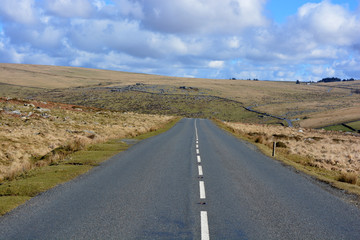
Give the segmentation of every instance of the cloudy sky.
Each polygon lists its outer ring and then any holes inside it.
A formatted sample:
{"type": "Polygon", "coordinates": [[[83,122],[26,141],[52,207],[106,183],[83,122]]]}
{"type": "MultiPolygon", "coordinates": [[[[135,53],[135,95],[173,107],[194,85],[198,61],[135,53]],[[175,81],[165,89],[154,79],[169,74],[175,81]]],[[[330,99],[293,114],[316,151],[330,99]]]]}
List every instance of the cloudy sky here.
{"type": "Polygon", "coordinates": [[[360,80],[360,0],[188,0],[1,0],[0,11],[0,63],[21,63],[86,67],[187,77],[257,79],[268,80],[318,80],[324,77],[356,78],[360,80]]]}

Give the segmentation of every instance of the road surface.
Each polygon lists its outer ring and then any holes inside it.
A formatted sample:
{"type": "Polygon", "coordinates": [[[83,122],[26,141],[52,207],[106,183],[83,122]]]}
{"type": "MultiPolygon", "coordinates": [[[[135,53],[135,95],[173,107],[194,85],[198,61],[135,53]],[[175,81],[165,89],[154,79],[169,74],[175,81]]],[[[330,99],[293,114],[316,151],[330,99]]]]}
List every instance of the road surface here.
{"type": "Polygon", "coordinates": [[[141,142],[84,175],[68,183],[59,186],[34,198],[7,215],[0,218],[0,239],[236,239],[360,239],[360,213],[359,209],[327,191],[314,181],[261,154],[250,145],[239,140],[221,130],[208,120],[183,119],[174,127],[165,133],[141,142]]]}

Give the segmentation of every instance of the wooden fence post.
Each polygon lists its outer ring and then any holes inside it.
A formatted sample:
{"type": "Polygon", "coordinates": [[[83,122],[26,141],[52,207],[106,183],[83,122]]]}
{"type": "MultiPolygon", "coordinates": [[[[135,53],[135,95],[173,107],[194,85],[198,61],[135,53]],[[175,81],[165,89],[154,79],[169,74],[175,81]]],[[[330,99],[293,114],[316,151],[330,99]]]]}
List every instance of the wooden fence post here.
{"type": "Polygon", "coordinates": [[[276,146],[276,142],[277,141],[273,142],[273,148],[272,155],[274,158],[275,154],[276,146]]]}

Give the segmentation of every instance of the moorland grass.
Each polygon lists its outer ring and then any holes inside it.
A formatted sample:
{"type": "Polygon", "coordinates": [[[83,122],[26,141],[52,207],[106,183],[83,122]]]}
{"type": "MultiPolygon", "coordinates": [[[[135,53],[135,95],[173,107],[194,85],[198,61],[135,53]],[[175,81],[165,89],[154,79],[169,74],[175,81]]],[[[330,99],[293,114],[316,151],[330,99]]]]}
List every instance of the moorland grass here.
{"type": "MultiPolygon", "coordinates": [[[[312,157],[296,154],[291,153],[288,148],[276,148],[276,156],[273,158],[295,168],[296,169],[321,181],[327,183],[336,188],[345,190],[350,193],[360,196],[360,185],[358,180],[359,176],[355,172],[350,173],[346,173],[342,171],[337,170],[333,170],[325,168],[321,168],[312,157]]],[[[272,157],[272,144],[267,144],[264,140],[260,141],[259,136],[252,136],[242,131],[233,128],[221,121],[214,119],[215,124],[237,137],[241,139],[249,142],[253,144],[262,152],[267,156],[272,157]]]]}
{"type": "Polygon", "coordinates": [[[108,89],[74,88],[72,89],[59,89],[47,92],[38,96],[39,99],[65,103],[69,103],[91,107],[102,108],[123,112],[133,112],[149,114],[166,115],[176,115],[185,117],[200,118],[216,118],[228,121],[235,121],[252,122],[256,121],[259,122],[263,120],[258,118],[258,114],[244,110],[242,103],[235,101],[202,94],[197,95],[175,94],[155,94],[151,93],[134,91],[118,92],[112,92],[108,89]]]}
{"type": "MultiPolygon", "coordinates": [[[[294,119],[298,118],[302,119],[297,123],[303,127],[322,127],[360,119],[360,104],[358,94],[352,94],[353,90],[360,87],[359,81],[334,83],[314,83],[310,85],[291,82],[259,81],[214,79],[185,78],[153,75],[71,67],[47,66],[19,64],[0,64],[1,82],[14,84],[20,86],[46,88],[45,91],[52,89],[58,90],[77,87],[84,88],[83,92],[90,91],[85,86],[91,86],[92,89],[110,87],[119,87],[141,83],[154,86],[160,86],[165,89],[174,89],[184,86],[198,88],[200,92],[206,92],[212,95],[238,101],[244,106],[256,106],[256,110],[283,116],[294,119]]],[[[251,121],[257,120],[257,115],[247,115],[243,112],[239,111],[243,116],[234,118],[232,108],[226,113],[219,112],[214,106],[206,105],[212,111],[204,113],[220,119],[231,121],[238,121],[242,118],[251,121]]],[[[172,100],[168,110],[160,108],[159,112],[173,115],[177,112],[184,112],[184,107],[176,108],[176,101],[172,100]]],[[[10,95],[24,97],[16,94],[24,94],[28,97],[34,97],[34,93],[28,92],[19,89],[3,92],[10,95]]],[[[82,99],[81,105],[95,104],[91,97],[82,99]]],[[[195,111],[188,111],[185,107],[186,113],[194,117],[203,110],[195,108],[195,111]]],[[[140,106],[135,102],[133,107],[138,107],[136,111],[146,113],[146,106],[140,106]]],[[[195,94],[184,91],[177,91],[184,95],[195,94]]],[[[62,103],[68,96],[63,93],[59,98],[63,98],[62,103]]],[[[110,102],[103,101],[102,107],[106,107],[110,102]]],[[[131,102],[128,98],[127,106],[132,107],[131,102]]],[[[39,89],[32,90],[39,96],[39,89]]],[[[167,105],[161,102],[162,107],[167,105]]],[[[202,104],[198,101],[196,105],[202,104]]],[[[190,104],[188,108],[193,109],[190,104]]]]}
{"type": "MultiPolygon", "coordinates": [[[[112,139],[107,142],[90,145],[84,149],[73,153],[69,155],[62,161],[48,166],[37,168],[23,173],[12,180],[3,181],[0,186],[0,216],[10,211],[31,198],[57,185],[68,181],[78,176],[87,172],[95,166],[97,166],[114,155],[129,148],[129,145],[120,139],[112,139]]],[[[137,136],[134,140],[142,140],[164,132],[168,130],[176,124],[181,118],[176,118],[159,129],[137,136]]]]}

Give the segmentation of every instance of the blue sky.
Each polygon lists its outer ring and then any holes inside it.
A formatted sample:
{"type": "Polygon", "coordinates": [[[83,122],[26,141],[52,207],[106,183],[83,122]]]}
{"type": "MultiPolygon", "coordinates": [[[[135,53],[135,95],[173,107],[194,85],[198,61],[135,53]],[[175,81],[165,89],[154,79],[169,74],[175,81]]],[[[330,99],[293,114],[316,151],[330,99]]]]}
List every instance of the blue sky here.
{"type": "MultiPolygon", "coordinates": [[[[304,0],[269,0],[266,5],[266,9],[269,15],[269,17],[273,18],[276,22],[280,23],[284,23],[288,17],[296,13],[298,8],[305,4],[306,3],[319,3],[323,1],[317,0],[308,1],[304,0]]],[[[334,4],[338,4],[343,6],[347,8],[352,11],[354,11],[358,8],[359,4],[359,0],[350,0],[346,1],[342,0],[332,0],[331,2],[334,4]]]]}
{"type": "Polygon", "coordinates": [[[317,81],[324,77],[356,78],[360,80],[360,0],[354,0],[229,0],[183,0],[179,1],[159,0],[2,0],[0,8],[0,62],[71,66],[96,68],[176,76],[214,78],[236,78],[241,79],[256,78],[264,80],[317,81]]]}

